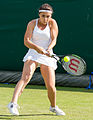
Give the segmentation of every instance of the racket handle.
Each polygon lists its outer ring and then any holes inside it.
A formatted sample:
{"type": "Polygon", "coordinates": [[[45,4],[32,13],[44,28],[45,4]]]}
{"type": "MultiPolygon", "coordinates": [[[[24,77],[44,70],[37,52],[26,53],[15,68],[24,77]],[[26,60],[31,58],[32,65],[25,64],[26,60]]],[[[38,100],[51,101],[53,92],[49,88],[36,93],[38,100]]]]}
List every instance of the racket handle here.
{"type": "Polygon", "coordinates": [[[51,57],[55,58],[58,62],[60,59],[56,54],[52,54],[51,57]]]}
{"type": "MultiPolygon", "coordinates": [[[[54,58],[58,61],[61,59],[55,54],[50,54],[50,57],[54,58]]],[[[45,50],[43,50],[44,53],[49,53],[45,50]]]]}

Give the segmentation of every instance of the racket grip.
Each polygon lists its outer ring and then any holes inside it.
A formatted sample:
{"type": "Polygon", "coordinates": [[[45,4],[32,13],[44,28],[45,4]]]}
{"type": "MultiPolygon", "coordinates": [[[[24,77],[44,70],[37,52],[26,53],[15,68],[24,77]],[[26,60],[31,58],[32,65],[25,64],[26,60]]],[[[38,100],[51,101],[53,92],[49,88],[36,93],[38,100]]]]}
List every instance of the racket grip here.
{"type": "Polygon", "coordinates": [[[60,59],[56,54],[52,54],[51,57],[55,58],[58,62],[60,59]]]}
{"type": "MultiPolygon", "coordinates": [[[[54,58],[58,61],[61,59],[55,54],[50,54],[50,57],[54,58]]],[[[45,50],[43,50],[44,53],[49,53],[45,50]]]]}

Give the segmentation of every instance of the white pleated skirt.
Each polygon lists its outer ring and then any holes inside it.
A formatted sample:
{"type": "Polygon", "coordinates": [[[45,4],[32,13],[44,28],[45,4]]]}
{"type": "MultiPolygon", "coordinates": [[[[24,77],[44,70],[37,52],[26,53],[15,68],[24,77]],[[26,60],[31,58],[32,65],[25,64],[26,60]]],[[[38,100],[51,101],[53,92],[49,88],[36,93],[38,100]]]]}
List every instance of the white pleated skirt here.
{"type": "Polygon", "coordinates": [[[36,50],[32,49],[29,49],[26,55],[24,56],[23,61],[24,62],[26,62],[28,60],[32,60],[37,62],[38,63],[38,67],[40,67],[41,64],[43,64],[47,66],[49,66],[53,68],[55,71],[57,68],[57,60],[55,60],[55,59],[42,54],[39,54],[36,50]]]}

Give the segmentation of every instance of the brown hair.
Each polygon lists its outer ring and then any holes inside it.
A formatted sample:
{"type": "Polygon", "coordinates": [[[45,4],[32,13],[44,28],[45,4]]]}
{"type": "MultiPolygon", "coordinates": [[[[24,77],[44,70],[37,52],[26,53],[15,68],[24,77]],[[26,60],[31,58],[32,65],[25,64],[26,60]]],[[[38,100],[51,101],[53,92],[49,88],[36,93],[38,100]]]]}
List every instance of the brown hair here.
{"type": "Polygon", "coordinates": [[[39,9],[40,10],[47,10],[52,11],[53,14],[53,7],[52,9],[51,5],[50,5],[46,3],[42,5],[41,5],[39,9]]]}

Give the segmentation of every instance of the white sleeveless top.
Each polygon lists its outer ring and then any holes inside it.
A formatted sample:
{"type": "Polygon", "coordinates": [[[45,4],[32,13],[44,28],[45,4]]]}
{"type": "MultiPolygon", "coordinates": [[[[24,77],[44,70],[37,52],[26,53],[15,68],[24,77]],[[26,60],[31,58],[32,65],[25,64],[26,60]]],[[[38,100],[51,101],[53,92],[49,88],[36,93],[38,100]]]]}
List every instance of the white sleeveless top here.
{"type": "MultiPolygon", "coordinates": [[[[38,23],[38,19],[36,19],[36,24],[34,30],[33,29],[33,34],[31,40],[33,43],[39,46],[44,48],[46,50],[51,42],[50,31],[50,29],[48,23],[44,30],[40,30],[37,25],[38,23]]],[[[45,64],[43,65],[49,66],[53,68],[54,68],[54,71],[57,67],[57,61],[55,59],[42,54],[39,54],[36,50],[32,49],[29,49],[26,55],[25,55],[23,60],[24,62],[28,60],[32,60],[38,62],[36,63],[40,63],[38,64],[40,67],[40,64],[45,64]]],[[[51,50],[51,53],[53,53],[53,50],[51,50]]]]}

